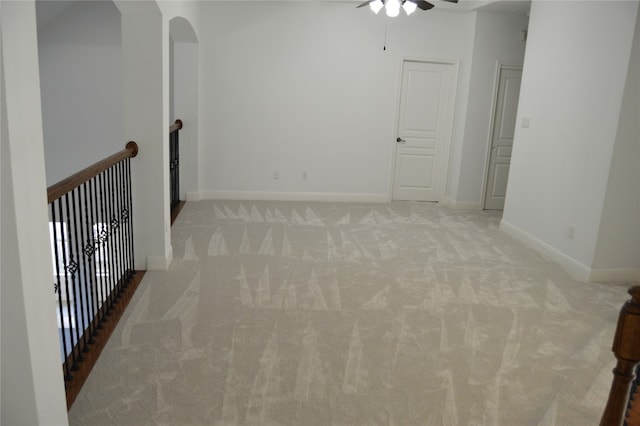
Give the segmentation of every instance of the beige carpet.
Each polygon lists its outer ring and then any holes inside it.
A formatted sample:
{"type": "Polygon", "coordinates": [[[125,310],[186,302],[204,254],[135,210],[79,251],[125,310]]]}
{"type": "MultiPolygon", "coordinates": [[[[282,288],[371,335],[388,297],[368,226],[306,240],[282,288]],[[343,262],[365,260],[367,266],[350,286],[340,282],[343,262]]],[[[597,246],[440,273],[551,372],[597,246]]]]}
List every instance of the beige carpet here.
{"type": "Polygon", "coordinates": [[[490,212],[462,212],[426,203],[381,204],[206,201],[187,203],[173,228],[174,260],[168,272],[149,271],[70,412],[72,425],[370,425],[596,425],[608,394],[614,360],[610,347],[619,309],[627,298],[625,283],[600,284],[576,282],[554,264],[499,231],[499,214],[490,212]]]}

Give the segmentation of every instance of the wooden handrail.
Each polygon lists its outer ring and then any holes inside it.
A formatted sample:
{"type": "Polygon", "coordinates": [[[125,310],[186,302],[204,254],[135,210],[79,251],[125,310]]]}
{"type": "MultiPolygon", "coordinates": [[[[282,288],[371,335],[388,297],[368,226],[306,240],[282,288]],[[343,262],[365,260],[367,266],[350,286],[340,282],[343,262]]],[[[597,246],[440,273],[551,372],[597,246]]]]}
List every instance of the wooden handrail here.
{"type": "Polygon", "coordinates": [[[178,130],[182,129],[183,125],[182,121],[179,119],[178,118],[172,126],[170,126],[169,133],[172,133],[178,130]]]}
{"type": "Polygon", "coordinates": [[[633,297],[624,304],[620,312],[612,349],[617,360],[617,364],[613,371],[614,377],[606,407],[599,426],[619,426],[623,424],[628,403],[631,383],[634,378],[634,371],[636,366],[640,361],[640,286],[634,286],[627,291],[633,297]]]}
{"type": "Polygon", "coordinates": [[[135,141],[131,141],[126,144],[125,149],[114,154],[74,174],[47,188],[48,199],[48,203],[55,201],[67,193],[78,187],[112,166],[125,159],[136,157],[138,153],[138,146],[135,141]]]}

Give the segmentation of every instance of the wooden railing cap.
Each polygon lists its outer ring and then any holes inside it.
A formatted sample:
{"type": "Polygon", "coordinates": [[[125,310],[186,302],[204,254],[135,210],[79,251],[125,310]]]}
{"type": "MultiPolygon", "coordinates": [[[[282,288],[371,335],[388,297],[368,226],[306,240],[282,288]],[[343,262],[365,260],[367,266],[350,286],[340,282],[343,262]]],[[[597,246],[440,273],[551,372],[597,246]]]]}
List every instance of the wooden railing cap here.
{"type": "Polygon", "coordinates": [[[137,156],[138,152],[138,146],[136,142],[131,141],[126,144],[125,149],[114,154],[78,172],[47,188],[48,203],[52,202],[78,187],[86,182],[124,159],[137,156]]]}
{"type": "Polygon", "coordinates": [[[176,119],[173,125],[171,125],[169,129],[169,133],[172,133],[183,128],[183,124],[182,120],[178,119],[176,119]]]}
{"type": "Polygon", "coordinates": [[[629,293],[632,297],[631,303],[637,304],[640,305],[640,285],[636,285],[628,289],[628,295],[629,293]]]}
{"type": "Polygon", "coordinates": [[[131,141],[126,144],[125,149],[129,150],[131,152],[131,156],[132,158],[137,156],[139,150],[138,147],[137,143],[135,141],[131,141]]]}

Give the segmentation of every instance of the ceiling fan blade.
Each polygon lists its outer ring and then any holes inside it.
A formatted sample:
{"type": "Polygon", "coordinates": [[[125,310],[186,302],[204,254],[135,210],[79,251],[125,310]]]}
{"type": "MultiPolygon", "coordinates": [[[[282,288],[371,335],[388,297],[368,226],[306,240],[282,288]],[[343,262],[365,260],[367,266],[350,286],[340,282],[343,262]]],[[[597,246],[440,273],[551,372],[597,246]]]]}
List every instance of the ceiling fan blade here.
{"type": "Polygon", "coordinates": [[[458,3],[458,0],[443,0],[441,1],[445,1],[453,3],[458,3]]]}
{"type": "Polygon", "coordinates": [[[422,10],[428,10],[434,7],[434,5],[424,0],[406,0],[408,1],[412,1],[418,5],[416,6],[422,10]]]}
{"type": "Polygon", "coordinates": [[[360,8],[368,5],[372,2],[376,0],[369,0],[365,2],[358,5],[356,8],[360,8]]]}

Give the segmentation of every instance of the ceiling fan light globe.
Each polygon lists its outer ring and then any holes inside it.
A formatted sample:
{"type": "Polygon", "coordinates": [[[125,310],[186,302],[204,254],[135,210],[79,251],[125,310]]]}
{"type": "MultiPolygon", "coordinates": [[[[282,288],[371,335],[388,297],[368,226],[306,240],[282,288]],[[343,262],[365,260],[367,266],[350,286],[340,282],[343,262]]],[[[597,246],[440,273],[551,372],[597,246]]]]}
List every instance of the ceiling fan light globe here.
{"type": "Polygon", "coordinates": [[[370,3],[369,4],[369,5],[372,11],[376,14],[380,13],[379,12],[384,6],[383,2],[380,0],[376,0],[370,3]]]}
{"type": "Polygon", "coordinates": [[[417,6],[414,2],[409,0],[405,0],[405,1],[402,6],[402,7],[405,11],[407,15],[410,15],[416,10],[417,6]]]}
{"type": "Polygon", "coordinates": [[[401,5],[399,0],[387,0],[385,4],[385,7],[387,16],[392,17],[397,17],[399,14],[400,9],[401,5]]]}

